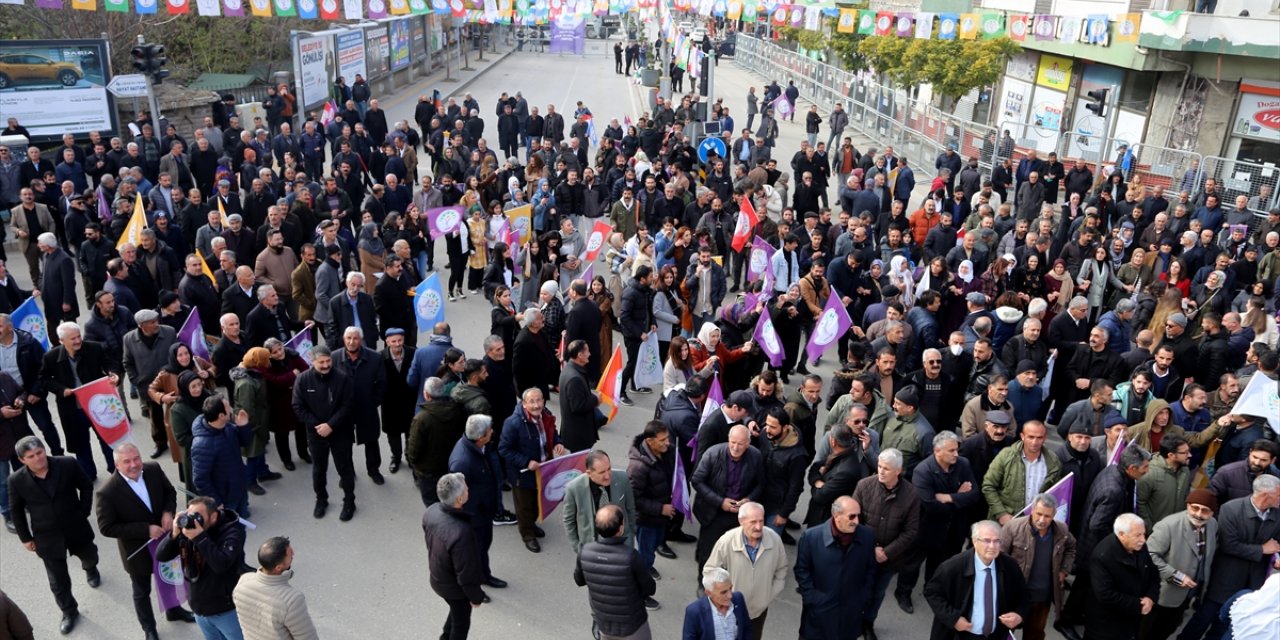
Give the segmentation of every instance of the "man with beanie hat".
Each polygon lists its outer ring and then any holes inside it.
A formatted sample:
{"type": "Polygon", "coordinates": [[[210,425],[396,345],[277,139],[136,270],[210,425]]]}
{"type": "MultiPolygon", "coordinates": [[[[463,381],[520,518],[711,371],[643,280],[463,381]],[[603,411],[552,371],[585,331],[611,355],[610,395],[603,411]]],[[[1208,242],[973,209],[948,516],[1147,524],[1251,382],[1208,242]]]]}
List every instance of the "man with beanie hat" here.
{"type": "Polygon", "coordinates": [[[1012,407],[1014,419],[1019,424],[1035,419],[1041,419],[1045,406],[1045,396],[1039,384],[1038,364],[1029,359],[1023,359],[1017,363],[1014,378],[1009,382],[1007,400],[1012,407]]]}
{"type": "Polygon", "coordinates": [[[1167,345],[1173,350],[1174,358],[1173,367],[1184,380],[1195,378],[1199,355],[1199,347],[1187,330],[1188,320],[1183,313],[1174,313],[1167,317],[1165,327],[1165,337],[1157,348],[1167,345]]]}
{"type": "Polygon", "coordinates": [[[915,386],[911,384],[895,393],[891,414],[882,432],[881,451],[891,448],[899,450],[902,454],[904,475],[907,479],[911,478],[915,466],[932,451],[932,439],[935,434],[934,428],[924,416],[919,412],[920,396],[915,386]]]}
{"type": "MultiPolygon", "coordinates": [[[[1058,451],[1058,456],[1062,464],[1062,476],[1074,475],[1069,513],[1082,513],[1088,493],[1096,477],[1107,464],[1101,453],[1091,446],[1093,438],[1087,427],[1082,424],[1073,426],[1069,431],[1065,443],[1058,451]]],[[[1069,519],[1069,529],[1073,536],[1079,537],[1081,528],[1082,518],[1074,517],[1069,519]]]]}
{"type": "Polygon", "coordinates": [[[1185,512],[1175,512],[1156,522],[1147,542],[1148,550],[1161,578],[1160,594],[1151,613],[1143,618],[1140,635],[1145,638],[1168,638],[1177,629],[1190,602],[1204,596],[1217,546],[1218,523],[1214,516],[1218,509],[1218,501],[1212,492],[1206,489],[1197,489],[1190,492],[1185,501],[1185,512]]]}

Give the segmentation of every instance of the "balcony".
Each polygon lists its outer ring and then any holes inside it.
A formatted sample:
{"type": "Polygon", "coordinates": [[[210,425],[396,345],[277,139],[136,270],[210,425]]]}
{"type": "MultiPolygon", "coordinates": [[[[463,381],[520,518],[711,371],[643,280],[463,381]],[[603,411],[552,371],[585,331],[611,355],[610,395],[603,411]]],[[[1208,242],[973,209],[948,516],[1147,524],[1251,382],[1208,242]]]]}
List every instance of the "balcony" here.
{"type": "Polygon", "coordinates": [[[1216,14],[1180,12],[1144,11],[1140,29],[1139,44],[1150,49],[1196,53],[1218,54],[1269,59],[1280,58],[1280,18],[1270,1],[1249,10],[1250,16],[1240,16],[1238,7],[1233,11],[1226,7],[1228,2],[1219,2],[1216,14]]]}

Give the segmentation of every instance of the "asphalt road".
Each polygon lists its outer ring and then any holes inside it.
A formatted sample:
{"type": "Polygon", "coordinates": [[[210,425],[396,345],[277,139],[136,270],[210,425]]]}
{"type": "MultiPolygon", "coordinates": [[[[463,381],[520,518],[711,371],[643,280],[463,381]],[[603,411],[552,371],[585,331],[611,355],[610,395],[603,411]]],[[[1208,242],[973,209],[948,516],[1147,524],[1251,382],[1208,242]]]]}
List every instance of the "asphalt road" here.
{"type": "MultiPolygon", "coordinates": [[[[246,560],[256,567],[256,547],[270,535],[290,536],[295,552],[293,585],[303,591],[322,638],[435,638],[448,610],[428,587],[427,560],[420,523],[423,509],[408,470],[387,477],[386,486],[376,486],[360,471],[356,487],[358,511],[351,523],[338,522],[336,502],[324,520],[313,520],[309,466],[300,462],[296,472],[283,471],[273,450],[267,460],[286,477],[267,485],[267,496],[250,498],[256,530],[248,532],[246,560]]],[[[488,589],[494,601],[476,610],[473,620],[472,638],[495,638],[517,634],[526,640],[589,638],[590,620],[586,592],[572,583],[573,561],[557,511],[544,526],[548,535],[540,555],[526,551],[514,527],[498,527],[491,555],[493,572],[511,584],[506,590],[488,589]]],[[[491,108],[501,91],[520,91],[544,112],[547,103],[570,115],[577,99],[586,102],[603,125],[611,118],[641,112],[641,88],[613,72],[612,58],[515,53],[464,87],[479,99],[484,117],[492,123],[491,108]]],[[[133,613],[128,579],[119,561],[114,540],[98,537],[103,585],[89,590],[75,560],[71,561],[74,589],[82,616],[73,637],[107,640],[142,637],[133,613]]],[[[41,563],[10,534],[0,532],[0,587],[30,615],[38,638],[55,637],[60,616],[49,592],[41,563]]],[[[656,596],[663,606],[649,616],[655,638],[680,638],[684,607],[695,597],[694,545],[673,544],[678,560],[658,558],[656,566],[662,573],[656,596]]],[[[489,325],[489,308],[482,298],[475,296],[446,306],[455,344],[477,358],[489,325]]],[[[611,454],[615,468],[625,468],[627,446],[652,413],[656,395],[635,395],[636,406],[622,409],[617,420],[602,431],[600,446],[611,454]]],[[[931,616],[917,589],[915,615],[904,614],[889,596],[876,629],[884,640],[917,640],[928,636],[931,616]]],[[[716,87],[743,126],[747,86],[764,84],[726,60],[717,68],[716,87]]],[[[767,628],[769,637],[791,637],[799,627],[800,599],[791,581],[771,608],[767,628]]],[[[380,99],[392,119],[411,118],[415,97],[431,87],[416,86],[380,99]]],[[[781,123],[780,158],[789,158],[804,136],[802,124],[781,123]]],[[[199,638],[195,625],[160,622],[160,635],[165,638],[199,638]]],[[[9,262],[20,282],[29,282],[23,259],[9,262]]],[[[161,461],[172,480],[177,470],[166,454],[161,461]]],[[[832,358],[816,370],[829,378],[832,358]]],[[[455,85],[440,84],[446,96],[460,89],[455,85]]],[[[330,491],[337,497],[336,478],[331,470],[330,491]]],[[[360,448],[356,448],[356,469],[363,470],[360,448]]],[[[685,532],[698,533],[693,525],[685,523],[685,532]]],[[[555,398],[547,406],[559,414],[555,398]]],[[[390,457],[383,440],[384,460],[390,457]]],[[[864,149],[870,140],[856,141],[864,149]]],[[[807,496],[797,511],[804,512],[807,496]]]]}

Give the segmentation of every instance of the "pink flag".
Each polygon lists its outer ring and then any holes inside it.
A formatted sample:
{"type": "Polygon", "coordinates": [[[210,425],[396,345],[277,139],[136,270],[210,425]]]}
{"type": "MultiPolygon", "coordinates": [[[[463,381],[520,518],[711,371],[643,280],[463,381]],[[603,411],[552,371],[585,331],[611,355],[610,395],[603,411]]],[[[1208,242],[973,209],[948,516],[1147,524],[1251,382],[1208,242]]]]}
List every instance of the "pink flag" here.
{"type": "Polygon", "coordinates": [[[536,472],[539,505],[539,521],[543,521],[564,499],[566,485],[572,480],[585,472],[586,455],[590,452],[585,450],[549,460],[540,464],[536,472]]]}
{"type": "MultiPolygon", "coordinates": [[[[692,500],[681,455],[678,452],[678,440],[675,448],[677,452],[675,456],[676,460],[672,483],[672,503],[676,510],[683,514],[686,520],[693,521],[692,500]]],[[[696,445],[693,453],[696,453],[696,445]]]]}
{"type": "Polygon", "coordinates": [[[310,366],[312,358],[309,350],[315,345],[312,340],[310,332],[307,328],[294,335],[284,346],[295,350],[302,359],[310,366]]]}
{"type": "Polygon", "coordinates": [[[179,341],[188,346],[193,355],[206,359],[210,359],[210,353],[197,308],[193,306],[188,316],[177,335],[179,341]]]}
{"type": "Polygon", "coordinates": [[[155,559],[160,540],[158,538],[150,541],[147,546],[153,560],[153,573],[157,603],[162,611],[166,611],[182,605],[188,598],[188,592],[183,573],[180,557],[163,563],[155,559]]]}
{"type": "Polygon", "coordinates": [[[590,263],[595,261],[604,245],[608,234],[613,230],[610,224],[601,220],[597,220],[586,239],[584,254],[580,258],[582,261],[590,263]]]}
{"type": "MultiPolygon", "coordinates": [[[[700,424],[705,422],[709,416],[720,409],[724,402],[724,396],[719,377],[718,371],[713,377],[708,387],[708,392],[700,418],[700,424]]],[[[696,457],[698,449],[698,442],[696,438],[690,442],[691,454],[696,457]]]]}
{"type": "Polygon", "coordinates": [[[453,206],[427,209],[426,213],[431,239],[434,240],[459,230],[464,219],[464,212],[460,207],[453,206]]]}
{"type": "Polygon", "coordinates": [[[106,200],[105,194],[101,186],[96,189],[97,195],[97,208],[99,220],[105,223],[109,223],[112,218],[112,212],[110,207],[106,200]]]}
{"type": "Polygon", "coordinates": [[[847,333],[853,324],[844,305],[840,295],[833,286],[822,314],[815,324],[806,349],[807,356],[810,361],[816,361],[826,349],[847,333]]]}
{"type": "Polygon", "coordinates": [[[777,249],[756,235],[753,239],[749,260],[747,277],[750,282],[762,277],[765,285],[763,290],[766,294],[772,290],[773,276],[771,265],[771,260],[777,249]]]}
{"type": "MultiPolygon", "coordinates": [[[[1044,492],[1058,499],[1059,504],[1054,519],[1069,525],[1070,507],[1074,486],[1074,472],[1071,472],[1044,492]]],[[[1029,515],[1034,501],[1018,514],[1021,515],[1029,515]]]]}
{"type": "Polygon", "coordinates": [[[772,104],[772,105],[778,118],[788,117],[794,110],[794,105],[789,101],[784,93],[778,97],[772,104]]]}
{"type": "Polygon", "coordinates": [[[761,311],[752,339],[753,344],[759,345],[762,351],[768,358],[774,368],[781,366],[785,355],[785,351],[769,315],[769,311],[767,307],[761,311]]]}

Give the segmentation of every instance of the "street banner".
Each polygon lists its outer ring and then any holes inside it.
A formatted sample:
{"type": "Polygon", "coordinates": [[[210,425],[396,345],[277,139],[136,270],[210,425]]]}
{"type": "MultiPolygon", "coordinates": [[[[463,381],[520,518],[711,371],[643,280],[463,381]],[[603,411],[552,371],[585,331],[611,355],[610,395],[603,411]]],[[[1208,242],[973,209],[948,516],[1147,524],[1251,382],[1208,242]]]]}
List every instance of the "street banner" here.
{"type": "Polygon", "coordinates": [[[833,286],[823,312],[815,324],[813,331],[806,348],[806,355],[810,361],[816,361],[829,347],[846,334],[851,326],[852,322],[839,294],[833,286]]]}
{"type": "MultiPolygon", "coordinates": [[[[1071,502],[1074,486],[1074,472],[1071,472],[1044,492],[1055,497],[1059,502],[1054,519],[1065,524],[1069,524],[1071,502]]],[[[1035,499],[1017,515],[1021,516],[1030,514],[1035,499]]]]}
{"type": "Polygon", "coordinates": [[[136,248],[140,243],[140,232],[148,226],[142,199],[140,194],[135,194],[135,203],[134,210],[116,246],[118,252],[125,243],[132,243],[136,248]]]}
{"type": "Polygon", "coordinates": [[[610,423],[618,413],[618,399],[622,393],[623,353],[621,346],[616,346],[598,382],[597,387],[601,402],[600,410],[607,418],[610,423]]]}
{"type": "Polygon", "coordinates": [[[294,350],[310,367],[312,359],[310,351],[314,344],[309,329],[303,329],[293,336],[284,346],[294,350]]]}
{"type": "Polygon", "coordinates": [[[596,261],[608,235],[612,230],[611,224],[602,220],[597,220],[586,239],[584,252],[580,258],[583,262],[590,263],[596,261]]]}
{"type": "Polygon", "coordinates": [[[736,223],[731,242],[733,250],[739,252],[747,245],[752,236],[752,232],[759,223],[759,219],[749,198],[743,197],[741,201],[736,223]]]}
{"type": "Polygon", "coordinates": [[[208,360],[210,359],[210,350],[203,330],[198,308],[192,307],[188,316],[177,335],[178,340],[190,348],[192,355],[208,360]]]}
{"type": "Polygon", "coordinates": [[[435,324],[445,320],[445,298],[438,272],[432,272],[430,276],[423,280],[413,292],[415,313],[417,318],[417,332],[431,332],[435,324]]]}
{"type": "Polygon", "coordinates": [[[914,37],[917,39],[931,39],[934,21],[934,14],[931,12],[921,12],[916,15],[914,37]]]}
{"type": "Polygon", "coordinates": [[[1277,383],[1261,373],[1255,373],[1231,410],[1231,415],[1244,415],[1263,418],[1274,432],[1280,435],[1280,398],[1278,398],[1277,383]]]}
{"type": "Polygon", "coordinates": [[[771,365],[776,368],[781,366],[785,355],[785,351],[769,315],[769,310],[767,306],[761,312],[752,337],[752,343],[759,345],[762,351],[768,358],[771,365]]]}
{"type": "Polygon", "coordinates": [[[426,212],[431,239],[436,240],[448,234],[456,232],[461,228],[465,216],[463,210],[456,206],[430,208],[426,212]]]}
{"type": "Polygon", "coordinates": [[[51,347],[50,337],[48,324],[33,296],[26,299],[18,308],[13,311],[10,318],[13,326],[30,334],[42,347],[44,351],[48,351],[51,347]]]}
{"type": "Polygon", "coordinates": [[[693,522],[692,503],[692,498],[682,458],[679,452],[679,444],[678,439],[674,442],[675,456],[675,468],[672,479],[672,503],[676,510],[682,514],[687,521],[693,522]]]}
{"type": "Polygon", "coordinates": [[[131,429],[126,410],[117,388],[113,385],[108,377],[103,377],[72,390],[79,405],[103,441],[113,448],[122,443],[131,439],[131,429]]]}
{"type": "Polygon", "coordinates": [[[839,12],[837,31],[840,33],[854,33],[856,29],[856,25],[857,9],[849,9],[841,8],[839,12]]]}
{"type": "Polygon", "coordinates": [[[151,539],[147,546],[153,560],[153,573],[157,604],[161,611],[167,611],[180,606],[187,601],[189,596],[183,573],[180,555],[169,562],[159,562],[156,558],[161,538],[151,539]]]}
{"type": "Polygon", "coordinates": [[[656,331],[650,331],[646,340],[642,342],[637,353],[637,360],[633,378],[633,385],[638,388],[643,387],[661,387],[663,380],[663,366],[660,356],[660,348],[656,331]]]}
{"type": "Polygon", "coordinates": [[[583,450],[546,461],[539,464],[536,474],[538,497],[539,521],[544,521],[558,506],[564,500],[567,483],[586,472],[586,458],[590,451],[583,450]]]}

